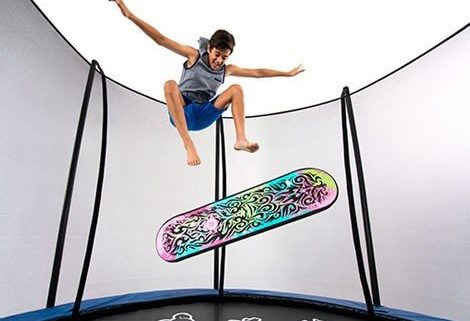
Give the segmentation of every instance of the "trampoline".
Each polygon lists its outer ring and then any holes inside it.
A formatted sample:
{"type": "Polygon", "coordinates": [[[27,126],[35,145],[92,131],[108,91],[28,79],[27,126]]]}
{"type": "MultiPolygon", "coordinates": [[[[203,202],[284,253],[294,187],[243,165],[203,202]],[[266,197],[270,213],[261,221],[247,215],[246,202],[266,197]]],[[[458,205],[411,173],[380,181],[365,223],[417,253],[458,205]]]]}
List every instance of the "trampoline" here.
{"type": "Polygon", "coordinates": [[[229,116],[220,119],[214,126],[193,136],[204,163],[195,171],[186,166],[176,131],[169,123],[166,104],[108,78],[97,61],[88,62],[52,24],[32,0],[4,0],[0,2],[0,174],[0,285],[0,319],[11,321],[81,320],[224,321],[307,321],[404,320],[413,321],[466,320],[470,318],[470,256],[470,199],[470,132],[468,106],[470,75],[470,30],[468,24],[420,56],[365,87],[352,91],[347,87],[338,89],[338,99],[277,113],[251,116],[246,121],[250,134],[263,145],[257,154],[238,153],[226,147],[234,141],[233,121],[229,116]],[[172,216],[227,197],[300,168],[318,168],[330,173],[339,188],[333,204],[320,213],[287,223],[174,263],[162,261],[155,248],[156,231],[172,216]]]}

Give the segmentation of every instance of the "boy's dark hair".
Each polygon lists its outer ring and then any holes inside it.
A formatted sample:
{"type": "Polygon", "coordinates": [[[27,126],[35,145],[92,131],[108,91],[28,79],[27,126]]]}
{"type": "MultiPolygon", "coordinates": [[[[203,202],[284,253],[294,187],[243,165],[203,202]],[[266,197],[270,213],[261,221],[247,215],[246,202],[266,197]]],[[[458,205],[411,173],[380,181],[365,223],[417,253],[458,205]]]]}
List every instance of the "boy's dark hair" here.
{"type": "Polygon", "coordinates": [[[218,30],[214,33],[209,41],[209,45],[211,48],[215,48],[220,50],[224,50],[228,49],[232,54],[235,44],[235,40],[232,34],[231,34],[225,30],[219,29],[221,30],[218,30]]]}

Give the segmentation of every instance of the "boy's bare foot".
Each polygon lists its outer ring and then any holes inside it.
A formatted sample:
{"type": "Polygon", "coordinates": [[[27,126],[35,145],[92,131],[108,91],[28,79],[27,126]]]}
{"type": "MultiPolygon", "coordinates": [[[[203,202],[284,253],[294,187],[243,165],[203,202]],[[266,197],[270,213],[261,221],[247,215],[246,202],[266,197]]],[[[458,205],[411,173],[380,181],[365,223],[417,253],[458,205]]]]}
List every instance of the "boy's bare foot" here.
{"type": "Polygon", "coordinates": [[[235,143],[234,148],[235,150],[240,151],[240,150],[245,151],[252,153],[257,151],[259,149],[259,145],[255,142],[250,142],[247,140],[240,140],[235,143]]]}
{"type": "Polygon", "coordinates": [[[200,159],[197,151],[194,145],[193,146],[189,146],[185,147],[187,154],[187,165],[192,166],[196,166],[201,164],[201,160],[200,159]]]}

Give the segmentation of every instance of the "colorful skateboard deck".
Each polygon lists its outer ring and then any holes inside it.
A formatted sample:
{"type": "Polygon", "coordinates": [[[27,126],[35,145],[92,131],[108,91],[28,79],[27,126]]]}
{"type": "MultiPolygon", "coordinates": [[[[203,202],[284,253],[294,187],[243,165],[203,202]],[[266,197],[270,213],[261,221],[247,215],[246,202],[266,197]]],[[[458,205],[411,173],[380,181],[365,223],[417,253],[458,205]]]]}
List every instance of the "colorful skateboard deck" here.
{"type": "Polygon", "coordinates": [[[156,242],[157,251],[164,260],[170,262],[180,261],[187,258],[254,235],[302,218],[318,213],[328,208],[336,201],[338,194],[337,184],[331,175],[321,170],[310,168],[297,170],[249,189],[193,210],[175,216],[164,223],[157,233],[156,242]]]}

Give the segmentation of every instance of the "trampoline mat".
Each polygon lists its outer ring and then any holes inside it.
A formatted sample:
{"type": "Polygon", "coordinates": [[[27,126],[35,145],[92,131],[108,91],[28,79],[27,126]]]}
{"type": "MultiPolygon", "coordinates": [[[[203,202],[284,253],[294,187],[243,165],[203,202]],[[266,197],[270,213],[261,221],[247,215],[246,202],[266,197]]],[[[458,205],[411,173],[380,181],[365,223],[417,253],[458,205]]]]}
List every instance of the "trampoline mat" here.
{"type": "Polygon", "coordinates": [[[205,302],[203,303],[196,303],[173,305],[124,313],[122,314],[90,319],[90,320],[111,321],[213,321],[354,321],[365,320],[362,318],[347,316],[325,311],[318,310],[313,308],[281,306],[277,305],[239,302],[229,302],[221,303],[205,302]]]}

